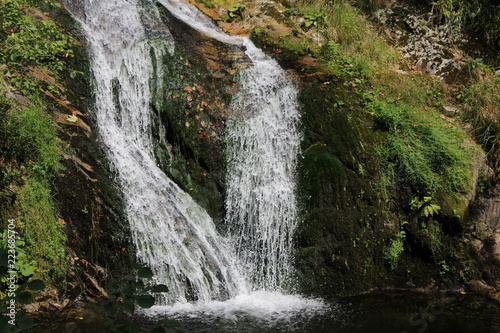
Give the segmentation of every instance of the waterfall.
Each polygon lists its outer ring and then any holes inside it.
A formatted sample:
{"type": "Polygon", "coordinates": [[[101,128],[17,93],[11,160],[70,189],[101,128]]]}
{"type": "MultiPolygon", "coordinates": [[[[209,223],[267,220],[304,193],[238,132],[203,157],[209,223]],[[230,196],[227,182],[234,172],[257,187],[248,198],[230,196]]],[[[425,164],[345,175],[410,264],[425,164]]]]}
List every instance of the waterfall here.
{"type": "Polygon", "coordinates": [[[233,102],[232,108],[240,114],[242,119],[234,119],[227,122],[226,140],[228,167],[227,175],[226,222],[233,236],[237,241],[236,247],[255,289],[265,288],[271,290],[287,289],[292,275],[292,260],[291,256],[292,240],[297,222],[297,206],[294,193],[295,185],[294,173],[296,165],[296,157],[299,151],[300,137],[297,126],[298,120],[297,89],[277,63],[254,46],[249,40],[245,40],[246,52],[254,65],[241,72],[239,80],[242,87],[233,102]]]}
{"type": "MultiPolygon", "coordinates": [[[[91,53],[93,74],[95,78],[96,111],[98,128],[123,193],[133,241],[137,250],[137,259],[152,269],[155,282],[168,285],[170,291],[157,299],[158,306],[151,312],[164,313],[174,305],[179,306],[212,304],[214,309],[229,307],[238,312],[241,306],[257,308],[259,313],[270,310],[269,303],[276,312],[292,308],[302,313],[320,308],[322,304],[297,296],[280,294],[290,283],[292,238],[297,222],[294,173],[300,138],[298,129],[297,90],[277,63],[258,49],[246,38],[231,37],[222,33],[193,7],[179,1],[158,1],[174,15],[201,32],[226,43],[243,45],[253,65],[239,74],[241,88],[231,105],[242,117],[228,121],[226,135],[227,180],[226,219],[228,235],[220,235],[208,214],[186,193],[167,177],[157,165],[154,157],[150,122],[152,90],[151,80],[162,77],[161,66],[155,66],[173,55],[173,39],[161,21],[154,0],[65,0],[65,4],[80,23],[86,35],[91,53]]],[[[155,88],[161,87],[161,82],[155,82],[155,88]]],[[[189,306],[187,311],[198,311],[189,306]]]]}
{"type": "Polygon", "coordinates": [[[282,290],[291,285],[292,267],[291,249],[293,236],[297,223],[297,206],[294,193],[295,185],[294,174],[300,143],[300,135],[297,127],[299,115],[297,101],[297,89],[278,63],[266,55],[247,38],[241,37],[231,37],[220,32],[216,26],[194,8],[179,0],[159,0],[174,15],[200,32],[226,43],[243,45],[246,53],[252,62],[251,66],[240,73],[239,78],[240,90],[232,102],[231,109],[236,114],[238,119],[228,120],[226,130],[226,157],[227,161],[226,194],[226,222],[238,254],[244,266],[245,274],[250,280],[253,289],[282,290]]]}
{"type": "MultiPolygon", "coordinates": [[[[239,279],[240,274],[235,265],[226,240],[219,235],[210,216],[158,168],[153,155],[152,137],[150,125],[150,104],[151,94],[149,81],[154,76],[153,56],[159,64],[162,57],[169,57],[168,50],[171,46],[167,35],[159,36],[164,38],[152,40],[141,21],[148,12],[135,0],[114,0],[98,1],[88,0],[81,2],[75,1],[75,5],[83,9],[85,14],[80,20],[91,48],[96,95],[96,111],[99,133],[108,149],[108,153],[124,195],[126,210],[134,243],[137,249],[137,259],[152,269],[157,282],[168,285],[170,292],[159,299],[160,305],[175,302],[198,301],[205,302],[215,299],[227,299],[245,290],[239,279]]],[[[156,73],[156,77],[162,77],[161,73],[156,73]]],[[[162,71],[159,65],[156,71],[162,71]]]]}

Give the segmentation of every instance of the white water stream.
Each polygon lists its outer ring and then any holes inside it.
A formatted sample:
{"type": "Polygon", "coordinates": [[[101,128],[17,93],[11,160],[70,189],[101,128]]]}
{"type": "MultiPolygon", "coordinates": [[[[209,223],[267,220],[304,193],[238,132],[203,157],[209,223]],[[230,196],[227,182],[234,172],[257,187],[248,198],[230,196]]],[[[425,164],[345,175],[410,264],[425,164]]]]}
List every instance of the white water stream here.
{"type": "Polygon", "coordinates": [[[291,253],[293,236],[297,223],[297,205],[294,193],[295,185],[294,173],[300,144],[300,134],[298,129],[299,115],[297,101],[297,89],[278,63],[258,49],[248,38],[229,36],[223,33],[210,21],[193,7],[180,0],[159,0],[177,18],[187,23],[196,30],[223,42],[243,45],[246,53],[253,64],[239,74],[240,91],[233,99],[231,109],[238,115],[238,119],[228,120],[226,130],[226,158],[228,164],[226,182],[226,222],[247,276],[250,280],[253,290],[265,289],[273,291],[286,289],[292,285],[291,278],[293,274],[291,253]]]}
{"type": "Polygon", "coordinates": [[[247,39],[231,37],[222,33],[193,7],[179,1],[160,1],[171,13],[201,32],[227,43],[244,44],[254,65],[240,74],[241,89],[232,106],[246,116],[241,120],[229,121],[226,134],[228,171],[227,179],[226,222],[230,231],[227,238],[219,235],[209,215],[158,168],[153,155],[150,122],[151,78],[163,76],[153,71],[162,58],[169,57],[173,42],[163,25],[153,1],[141,0],[66,0],[66,5],[80,22],[88,40],[95,80],[96,110],[98,127],[123,192],[133,240],[137,249],[137,259],[153,269],[155,282],[168,285],[170,291],[160,298],[149,314],[207,311],[230,313],[247,310],[256,314],[296,312],[306,308],[314,310],[322,307],[322,302],[280,293],[290,284],[292,273],[291,248],[293,233],[298,219],[294,193],[295,183],[293,177],[300,138],[297,128],[298,116],[295,88],[278,64],[266,56],[247,39]]]}
{"type": "Polygon", "coordinates": [[[254,65],[240,73],[241,90],[234,98],[232,108],[244,117],[228,121],[226,137],[228,168],[227,174],[226,221],[233,237],[237,241],[236,248],[255,289],[280,290],[286,289],[293,285],[292,245],[292,241],[298,220],[297,205],[294,192],[296,183],[294,175],[300,143],[300,135],[297,126],[299,119],[297,100],[297,89],[276,62],[264,54],[249,41],[245,40],[246,52],[254,65]]]}

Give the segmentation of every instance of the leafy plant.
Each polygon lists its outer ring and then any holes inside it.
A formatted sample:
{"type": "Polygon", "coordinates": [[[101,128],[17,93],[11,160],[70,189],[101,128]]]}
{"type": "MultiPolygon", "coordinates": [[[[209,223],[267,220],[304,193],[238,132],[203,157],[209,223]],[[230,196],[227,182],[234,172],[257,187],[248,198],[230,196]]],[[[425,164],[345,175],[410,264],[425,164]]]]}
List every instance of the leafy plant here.
{"type": "MultiPolygon", "coordinates": [[[[392,239],[390,245],[384,251],[384,257],[388,262],[393,271],[397,266],[401,255],[404,251],[404,244],[406,237],[406,232],[402,229],[396,236],[396,238],[392,239]]],[[[402,222],[401,227],[409,223],[407,222],[402,222]]]]}
{"type": "Polygon", "coordinates": [[[35,19],[32,15],[26,15],[25,10],[32,8],[37,8],[39,2],[54,6],[61,6],[57,3],[49,0],[41,1],[17,0],[3,0],[0,9],[0,42],[3,46],[0,50],[0,61],[8,66],[2,69],[4,75],[12,77],[12,83],[17,87],[27,92],[36,88],[28,74],[33,71],[35,66],[42,66],[57,74],[67,67],[65,59],[73,56],[72,48],[77,44],[73,38],[62,30],[54,21],[43,16],[39,19],[35,19]]]}
{"type": "Polygon", "coordinates": [[[434,215],[438,213],[442,209],[439,205],[431,203],[431,202],[433,198],[431,197],[423,197],[422,199],[416,198],[412,199],[410,203],[410,205],[411,209],[416,210],[420,210],[422,215],[426,217],[429,217],[434,215]]]}
{"type": "Polygon", "coordinates": [[[227,17],[226,22],[232,22],[236,20],[237,19],[242,19],[243,11],[245,10],[246,6],[245,4],[237,3],[230,8],[227,13],[227,17]]]}
{"type": "Polygon", "coordinates": [[[324,58],[328,60],[331,60],[342,56],[342,53],[340,49],[340,45],[334,41],[328,41],[321,46],[321,53],[324,58]]]}
{"type": "Polygon", "coordinates": [[[119,282],[113,279],[109,281],[106,288],[109,297],[104,303],[104,309],[108,315],[105,324],[111,332],[164,332],[165,328],[175,327],[181,325],[176,321],[166,319],[157,322],[151,330],[140,328],[138,324],[130,323],[121,323],[124,313],[134,314],[138,308],[149,308],[153,306],[155,302],[154,294],[168,292],[169,288],[165,285],[153,285],[145,283],[153,277],[153,273],[151,269],[140,264],[135,264],[134,267],[136,274],[129,274],[124,277],[125,281],[119,282]]]}
{"type": "Polygon", "coordinates": [[[314,13],[305,14],[304,17],[304,23],[305,27],[310,27],[313,25],[320,25],[324,23],[327,16],[324,12],[316,12],[314,13]]]}
{"type": "MultiPolygon", "coordinates": [[[[27,255],[25,250],[26,244],[22,239],[16,239],[14,245],[15,243],[15,250],[16,252],[14,270],[13,268],[12,272],[17,272],[16,280],[21,281],[25,281],[35,273],[35,264],[27,255]]],[[[8,248],[8,231],[6,228],[0,235],[0,249],[4,249],[8,248]]],[[[7,258],[6,251],[1,250],[5,252],[0,252],[0,266],[7,266],[7,258]]],[[[6,274],[0,282],[5,283],[6,281],[6,274]]]]}
{"type": "Polygon", "coordinates": [[[297,8],[293,7],[289,8],[286,8],[284,11],[285,14],[288,15],[292,16],[295,15],[299,15],[300,13],[300,12],[297,8]]]}

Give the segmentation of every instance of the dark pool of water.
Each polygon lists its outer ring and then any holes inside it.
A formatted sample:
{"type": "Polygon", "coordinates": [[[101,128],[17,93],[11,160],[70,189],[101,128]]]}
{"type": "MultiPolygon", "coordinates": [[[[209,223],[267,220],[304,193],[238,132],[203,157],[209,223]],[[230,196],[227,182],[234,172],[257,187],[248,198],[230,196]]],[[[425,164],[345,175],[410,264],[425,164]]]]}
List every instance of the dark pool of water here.
{"type": "MultiPolygon", "coordinates": [[[[324,310],[313,314],[305,311],[286,317],[279,316],[275,318],[268,317],[264,320],[248,313],[235,311],[229,316],[198,313],[194,315],[184,314],[174,318],[180,322],[181,326],[169,329],[165,332],[186,333],[271,333],[286,332],[319,333],[333,332],[340,333],[500,333],[500,302],[480,295],[453,293],[421,293],[399,292],[384,292],[328,301],[324,310]]],[[[62,320],[53,320],[48,323],[38,323],[32,332],[45,332],[96,333],[109,331],[97,320],[86,320],[87,314],[75,312],[74,319],[69,314],[62,320]]],[[[140,319],[132,320],[145,328],[149,325],[140,319]]]]}

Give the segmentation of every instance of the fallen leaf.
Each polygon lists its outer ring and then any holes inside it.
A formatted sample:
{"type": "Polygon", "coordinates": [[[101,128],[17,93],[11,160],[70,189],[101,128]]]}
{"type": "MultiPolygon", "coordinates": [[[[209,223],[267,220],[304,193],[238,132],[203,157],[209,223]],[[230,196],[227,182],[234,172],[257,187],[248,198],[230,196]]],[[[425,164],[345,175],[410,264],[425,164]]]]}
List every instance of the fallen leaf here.
{"type": "Polygon", "coordinates": [[[67,118],[67,121],[71,122],[75,123],[74,122],[78,121],[78,117],[76,115],[72,114],[73,115],[69,115],[67,118]]]}

